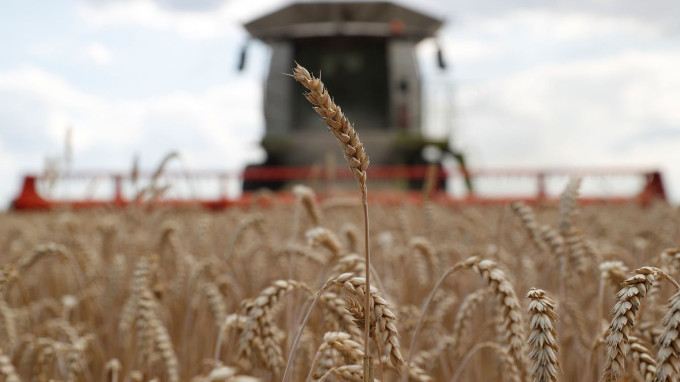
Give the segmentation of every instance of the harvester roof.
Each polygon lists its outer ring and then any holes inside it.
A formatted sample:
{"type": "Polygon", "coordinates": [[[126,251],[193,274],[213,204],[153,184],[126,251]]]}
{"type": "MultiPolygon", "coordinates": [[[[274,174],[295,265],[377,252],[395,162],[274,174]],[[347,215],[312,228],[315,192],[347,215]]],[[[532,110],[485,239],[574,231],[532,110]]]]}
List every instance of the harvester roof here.
{"type": "Polygon", "coordinates": [[[295,3],[263,16],[245,24],[245,27],[252,36],[262,40],[282,40],[296,38],[331,36],[341,35],[350,36],[398,37],[419,41],[425,38],[433,36],[442,24],[442,21],[411,9],[389,2],[308,2],[304,3],[295,3]]]}

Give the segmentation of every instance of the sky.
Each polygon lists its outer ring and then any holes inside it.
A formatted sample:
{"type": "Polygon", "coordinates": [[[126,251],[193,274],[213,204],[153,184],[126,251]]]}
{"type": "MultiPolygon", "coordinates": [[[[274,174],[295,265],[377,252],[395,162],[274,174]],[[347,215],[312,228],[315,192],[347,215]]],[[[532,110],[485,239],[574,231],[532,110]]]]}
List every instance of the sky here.
{"type": "MultiPolygon", "coordinates": [[[[63,157],[66,131],[71,129],[72,168],[129,171],[137,154],[142,168],[153,169],[168,152],[179,151],[185,169],[238,169],[264,155],[257,144],[264,132],[262,89],[269,55],[266,44],[251,42],[245,71],[236,70],[241,47],[248,37],[241,24],[290,3],[282,0],[41,0],[3,2],[0,6],[0,176],[0,206],[6,206],[20,188],[22,174],[42,172],[47,157],[63,157]]],[[[445,19],[437,38],[424,41],[417,49],[425,89],[427,134],[450,136],[455,147],[466,153],[472,167],[630,166],[661,169],[672,201],[680,203],[680,26],[680,9],[673,1],[605,0],[579,1],[427,0],[397,2],[445,19]],[[450,68],[443,71],[435,66],[436,44],[441,45],[450,68]]]]}

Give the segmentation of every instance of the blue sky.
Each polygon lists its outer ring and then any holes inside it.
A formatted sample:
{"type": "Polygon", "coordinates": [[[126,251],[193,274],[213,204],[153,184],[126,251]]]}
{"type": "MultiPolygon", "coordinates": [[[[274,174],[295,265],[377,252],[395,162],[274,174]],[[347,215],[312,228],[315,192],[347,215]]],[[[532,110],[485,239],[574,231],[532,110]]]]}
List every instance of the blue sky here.
{"type": "MultiPolygon", "coordinates": [[[[235,71],[239,50],[246,37],[241,23],[290,2],[277,0],[209,0],[201,1],[159,0],[5,1],[0,7],[0,175],[0,203],[6,205],[18,189],[23,172],[41,172],[46,157],[62,154],[67,126],[73,128],[74,168],[128,170],[136,153],[143,167],[152,168],[168,151],[179,150],[187,167],[198,169],[238,168],[261,155],[255,144],[263,132],[261,94],[268,53],[264,44],[251,44],[246,72],[235,71]]],[[[674,202],[680,201],[680,70],[680,31],[676,25],[680,10],[672,1],[458,1],[428,0],[400,2],[448,20],[438,38],[453,69],[443,72],[434,67],[435,42],[425,40],[418,52],[428,93],[426,123],[431,134],[452,134],[456,146],[469,153],[472,166],[650,166],[662,168],[674,202]]]]}

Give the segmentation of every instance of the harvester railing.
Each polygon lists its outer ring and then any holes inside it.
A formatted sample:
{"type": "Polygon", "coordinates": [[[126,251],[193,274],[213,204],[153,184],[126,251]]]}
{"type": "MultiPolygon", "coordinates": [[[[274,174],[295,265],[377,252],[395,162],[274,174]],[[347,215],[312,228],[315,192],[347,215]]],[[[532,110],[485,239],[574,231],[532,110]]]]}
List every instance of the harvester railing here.
{"type": "MultiPolygon", "coordinates": [[[[166,205],[202,205],[209,208],[223,208],[251,203],[256,192],[240,191],[245,181],[254,184],[275,184],[283,190],[296,183],[308,183],[315,187],[322,198],[350,192],[354,189],[343,187],[343,182],[352,180],[349,169],[314,166],[249,167],[246,171],[192,171],[168,172],[161,175],[149,173],[131,174],[95,171],[80,171],[49,178],[32,175],[25,177],[21,192],[11,205],[16,209],[45,209],[63,206],[79,208],[103,206],[125,206],[133,204],[166,205]],[[101,183],[109,183],[102,188],[93,186],[101,183]],[[83,188],[91,190],[85,193],[76,191],[83,188]]],[[[607,179],[614,182],[618,179],[634,180],[633,190],[626,193],[606,192],[595,195],[583,194],[583,202],[599,201],[606,202],[633,202],[648,203],[655,199],[666,200],[661,172],[653,169],[618,168],[562,168],[534,169],[504,168],[474,169],[464,172],[458,169],[424,165],[420,166],[372,166],[368,174],[371,180],[372,194],[375,199],[389,201],[421,201],[425,198],[452,203],[501,203],[513,200],[537,202],[558,198],[561,190],[569,177],[581,177],[587,180],[607,179]],[[522,183],[523,193],[509,193],[503,184],[509,180],[522,183]]],[[[291,199],[283,192],[274,194],[279,199],[291,199]]]]}

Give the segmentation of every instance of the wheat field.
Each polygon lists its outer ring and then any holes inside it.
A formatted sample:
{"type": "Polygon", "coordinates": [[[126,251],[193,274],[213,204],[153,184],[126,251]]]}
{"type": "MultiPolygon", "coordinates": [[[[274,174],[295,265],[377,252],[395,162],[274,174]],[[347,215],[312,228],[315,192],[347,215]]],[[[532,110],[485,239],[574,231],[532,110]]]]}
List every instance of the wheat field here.
{"type": "MultiPolygon", "coordinates": [[[[296,204],[270,202],[216,212],[194,208],[172,209],[138,207],[84,211],[65,210],[30,213],[5,212],[0,218],[0,240],[3,257],[0,309],[0,372],[6,381],[152,381],[281,381],[300,323],[318,289],[327,287],[312,310],[290,363],[287,380],[362,381],[364,272],[361,200],[328,197],[320,200],[309,187],[296,187],[296,204]]],[[[609,370],[612,380],[677,380],[678,299],[673,281],[680,271],[680,252],[670,249],[678,245],[680,216],[676,208],[660,203],[649,206],[577,205],[574,190],[566,190],[561,203],[536,205],[460,206],[426,204],[373,205],[371,219],[372,267],[374,271],[371,351],[374,355],[375,378],[384,381],[553,381],[597,380],[609,370]],[[431,297],[434,286],[446,272],[447,276],[431,297]]]]}
{"type": "Polygon", "coordinates": [[[431,202],[427,188],[421,203],[372,204],[369,224],[368,157],[355,130],[319,80],[298,64],[292,76],[309,91],[306,96],[338,142],[362,194],[352,198],[325,195],[322,199],[308,185],[293,186],[294,203],[283,203],[273,193],[263,193],[248,207],[235,207],[217,212],[188,207],[167,209],[153,203],[163,192],[124,208],[77,211],[67,209],[29,213],[8,212],[0,215],[0,373],[6,381],[408,381],[677,381],[680,374],[680,274],[680,210],[665,203],[579,206],[580,178],[570,179],[558,203],[461,206],[431,202]]]}

